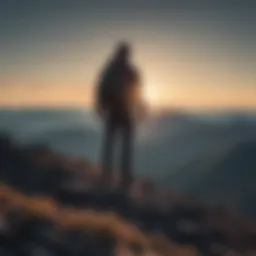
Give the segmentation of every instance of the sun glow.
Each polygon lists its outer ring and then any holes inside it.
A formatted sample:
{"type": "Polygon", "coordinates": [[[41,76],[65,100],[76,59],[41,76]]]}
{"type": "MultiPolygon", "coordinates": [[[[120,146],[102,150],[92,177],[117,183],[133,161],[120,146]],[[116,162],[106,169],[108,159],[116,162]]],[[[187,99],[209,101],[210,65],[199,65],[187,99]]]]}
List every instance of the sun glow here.
{"type": "Polygon", "coordinates": [[[158,93],[157,92],[156,88],[150,85],[144,85],[142,91],[143,99],[146,103],[146,104],[150,106],[154,106],[154,107],[158,105],[159,105],[158,93]]]}

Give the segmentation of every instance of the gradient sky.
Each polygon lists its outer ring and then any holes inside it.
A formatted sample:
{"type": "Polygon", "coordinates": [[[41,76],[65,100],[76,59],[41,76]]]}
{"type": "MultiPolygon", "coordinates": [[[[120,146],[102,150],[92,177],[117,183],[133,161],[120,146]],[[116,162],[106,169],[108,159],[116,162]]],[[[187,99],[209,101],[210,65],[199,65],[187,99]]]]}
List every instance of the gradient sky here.
{"type": "Polygon", "coordinates": [[[0,0],[0,106],[54,106],[58,107],[71,106],[78,107],[91,105],[93,100],[93,88],[99,72],[112,52],[117,42],[124,39],[132,43],[134,50],[134,61],[141,71],[145,89],[145,97],[153,106],[170,107],[180,107],[192,109],[225,108],[243,108],[256,109],[256,2],[245,0],[134,0],[110,0],[106,1],[92,0],[0,0]]]}

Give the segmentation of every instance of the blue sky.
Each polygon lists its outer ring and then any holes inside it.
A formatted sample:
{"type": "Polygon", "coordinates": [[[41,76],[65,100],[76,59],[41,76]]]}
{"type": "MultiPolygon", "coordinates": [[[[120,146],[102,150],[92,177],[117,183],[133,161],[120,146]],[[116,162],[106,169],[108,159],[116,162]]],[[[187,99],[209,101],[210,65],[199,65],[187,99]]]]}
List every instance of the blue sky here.
{"type": "Polygon", "coordinates": [[[256,94],[256,77],[255,73],[256,61],[256,37],[255,33],[256,23],[256,4],[252,1],[204,1],[141,0],[137,1],[109,0],[109,1],[25,0],[21,1],[0,0],[0,54],[1,58],[0,69],[1,94],[0,105],[71,105],[83,105],[83,101],[91,104],[93,93],[93,87],[99,71],[106,61],[118,41],[124,39],[132,43],[134,47],[134,60],[143,74],[148,99],[156,105],[170,106],[175,105],[187,108],[196,107],[200,108],[207,107],[256,107],[252,97],[256,94]],[[39,91],[42,96],[34,94],[39,91]]]}

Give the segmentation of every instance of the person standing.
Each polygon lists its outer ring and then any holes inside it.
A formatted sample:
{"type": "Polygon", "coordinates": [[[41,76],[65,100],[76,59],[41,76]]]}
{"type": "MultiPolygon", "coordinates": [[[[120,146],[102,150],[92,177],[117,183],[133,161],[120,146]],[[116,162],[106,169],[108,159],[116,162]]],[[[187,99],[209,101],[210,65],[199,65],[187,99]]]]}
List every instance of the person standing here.
{"type": "Polygon", "coordinates": [[[96,103],[97,112],[105,122],[105,135],[103,149],[102,163],[103,167],[102,178],[102,183],[107,186],[112,182],[112,174],[113,154],[114,144],[118,135],[119,135],[122,143],[121,156],[121,189],[128,190],[132,180],[132,159],[133,149],[134,129],[136,116],[135,113],[141,102],[140,87],[141,89],[141,81],[140,76],[137,70],[131,63],[131,47],[126,43],[119,43],[113,57],[101,74],[97,88],[96,103]]]}

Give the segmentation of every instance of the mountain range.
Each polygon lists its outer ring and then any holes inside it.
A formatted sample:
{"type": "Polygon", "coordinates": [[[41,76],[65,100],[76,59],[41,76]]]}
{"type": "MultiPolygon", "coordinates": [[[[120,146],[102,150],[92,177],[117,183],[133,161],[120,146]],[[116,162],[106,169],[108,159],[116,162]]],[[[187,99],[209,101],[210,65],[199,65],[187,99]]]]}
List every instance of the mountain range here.
{"type": "MultiPolygon", "coordinates": [[[[255,199],[256,192],[253,184],[256,180],[255,173],[255,161],[256,151],[255,147],[256,135],[256,118],[254,113],[229,113],[193,114],[180,111],[165,111],[153,115],[139,125],[135,150],[135,171],[137,175],[153,179],[157,183],[165,187],[191,193],[202,199],[210,200],[214,203],[220,203],[238,206],[239,211],[249,216],[256,217],[255,209],[252,203],[255,199]]],[[[0,129],[9,132],[24,144],[44,144],[61,153],[76,156],[85,156],[95,162],[99,162],[100,149],[102,138],[102,126],[99,120],[90,111],[74,110],[1,110],[0,115],[1,122],[0,129]]]]}

